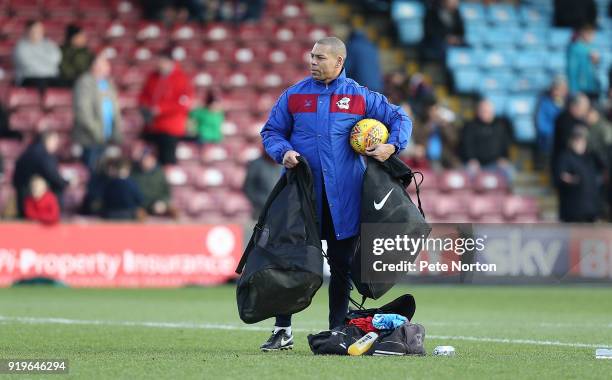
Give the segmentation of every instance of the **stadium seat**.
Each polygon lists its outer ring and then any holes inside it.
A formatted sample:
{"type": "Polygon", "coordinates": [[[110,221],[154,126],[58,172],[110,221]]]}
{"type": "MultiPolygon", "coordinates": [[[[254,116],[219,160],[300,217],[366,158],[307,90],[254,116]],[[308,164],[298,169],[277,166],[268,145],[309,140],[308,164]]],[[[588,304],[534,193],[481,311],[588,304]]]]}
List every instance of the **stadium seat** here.
{"type": "Polygon", "coordinates": [[[528,6],[519,6],[519,19],[523,24],[528,26],[533,25],[549,25],[551,20],[550,19],[550,15],[537,8],[528,6]]]}
{"type": "Polygon", "coordinates": [[[222,23],[211,23],[205,27],[204,32],[205,39],[211,42],[216,42],[225,41],[233,39],[233,33],[230,27],[222,23]]]}
{"type": "Polygon", "coordinates": [[[72,108],[72,91],[67,89],[48,89],[45,93],[43,100],[43,107],[48,110],[60,108],[60,109],[67,108],[72,108]]]}
{"type": "Polygon", "coordinates": [[[519,23],[518,17],[514,6],[510,4],[493,3],[495,4],[490,4],[487,8],[486,16],[488,21],[493,24],[501,26],[514,26],[519,23]]]}
{"type": "Polygon", "coordinates": [[[509,70],[500,70],[492,71],[484,75],[480,75],[478,79],[478,88],[481,93],[501,92],[505,92],[510,88],[513,81],[515,77],[513,72],[509,70]]]}
{"type": "Polygon", "coordinates": [[[40,131],[51,130],[63,132],[68,132],[73,129],[74,125],[73,115],[71,107],[66,109],[58,109],[41,117],[37,122],[36,126],[36,130],[40,131]]]}
{"type": "Polygon", "coordinates": [[[464,21],[467,24],[480,21],[481,22],[485,22],[485,10],[484,6],[480,3],[472,2],[474,3],[461,2],[459,6],[459,10],[464,21]]]}
{"type": "Polygon", "coordinates": [[[472,68],[466,68],[464,69],[457,69],[453,71],[454,83],[456,90],[461,93],[474,93],[478,89],[478,85],[481,78],[482,73],[480,70],[472,68]]]}
{"type": "Polygon", "coordinates": [[[534,114],[535,109],[537,100],[534,96],[511,96],[508,100],[506,107],[506,113],[510,118],[519,117],[528,117],[534,114]]]}
{"type": "Polygon", "coordinates": [[[481,97],[482,96],[490,101],[493,105],[495,112],[496,116],[500,117],[505,115],[506,109],[506,105],[508,100],[508,96],[502,92],[494,92],[488,93],[484,92],[486,93],[481,93],[481,97]]]}
{"type": "Polygon", "coordinates": [[[256,159],[262,155],[262,148],[261,144],[248,144],[250,145],[245,145],[243,149],[238,152],[235,157],[237,163],[241,165],[245,165],[249,162],[256,159]]]}
{"type": "Polygon", "coordinates": [[[483,36],[483,40],[486,45],[493,49],[498,49],[511,48],[516,45],[520,35],[520,29],[512,27],[497,27],[493,28],[489,28],[483,36]]]}
{"type": "Polygon", "coordinates": [[[189,193],[189,197],[186,203],[186,210],[189,215],[194,216],[200,216],[203,214],[216,211],[220,208],[217,200],[212,196],[206,192],[198,191],[193,191],[189,193]]]}
{"type": "Polygon", "coordinates": [[[474,190],[479,193],[490,193],[494,192],[501,193],[508,191],[508,184],[505,178],[500,174],[488,171],[482,171],[477,174],[474,180],[474,190]]]}
{"type": "Polygon", "coordinates": [[[524,29],[519,32],[517,38],[517,46],[523,49],[544,49],[546,45],[546,29],[541,28],[535,29],[524,29]]]}
{"type": "Polygon", "coordinates": [[[14,87],[9,90],[8,99],[8,106],[10,110],[21,108],[40,108],[41,104],[40,96],[38,90],[29,88],[22,88],[14,87]]]}
{"type": "Polygon", "coordinates": [[[538,69],[542,67],[543,62],[545,62],[547,58],[547,51],[536,49],[538,50],[524,50],[517,54],[514,61],[514,66],[517,70],[521,70],[538,69]]]}
{"type": "Polygon", "coordinates": [[[449,195],[441,195],[437,197],[433,205],[432,210],[432,215],[441,220],[458,222],[467,220],[467,215],[469,202],[466,202],[466,197],[462,195],[449,195]]]}
{"type": "Polygon", "coordinates": [[[438,186],[441,191],[446,192],[462,192],[466,190],[470,191],[470,179],[464,171],[458,170],[445,170],[440,176],[438,180],[438,186]]]}
{"type": "Polygon", "coordinates": [[[24,132],[31,132],[33,133],[37,131],[36,127],[38,123],[42,116],[42,112],[37,109],[22,109],[12,113],[9,118],[9,124],[11,129],[24,132]]]}
{"type": "Polygon", "coordinates": [[[519,72],[516,76],[516,80],[511,85],[510,90],[515,93],[521,93],[533,95],[545,90],[549,85],[552,79],[550,74],[540,69],[534,70],[533,69],[525,72],[519,72]]]}
{"type": "Polygon", "coordinates": [[[570,42],[571,37],[573,32],[569,29],[563,28],[551,28],[549,31],[547,40],[550,48],[556,50],[564,50],[570,42]]]}
{"type": "Polygon", "coordinates": [[[203,164],[210,164],[216,162],[223,162],[230,159],[230,153],[227,148],[223,145],[217,144],[207,144],[201,148],[200,158],[203,164]]]}
{"type": "Polygon", "coordinates": [[[520,218],[531,219],[538,219],[539,210],[537,204],[533,198],[523,196],[513,195],[505,198],[502,212],[506,221],[516,221],[520,218]]]}
{"type": "MultiPolygon", "coordinates": [[[[23,150],[23,143],[19,141],[14,140],[10,140],[0,139],[0,155],[5,161],[11,160],[15,160],[19,156],[23,150]]],[[[6,161],[4,165],[6,166],[6,161]]]]}
{"type": "Polygon", "coordinates": [[[548,69],[554,74],[565,74],[566,70],[566,65],[567,61],[566,56],[564,51],[549,51],[547,55],[545,63],[548,69]]]}
{"type": "Polygon", "coordinates": [[[515,140],[520,143],[531,143],[535,141],[536,135],[536,130],[533,118],[533,114],[528,116],[524,116],[516,117],[512,119],[512,123],[515,140]]]}
{"type": "Polygon", "coordinates": [[[63,178],[70,182],[75,184],[78,186],[83,186],[88,182],[89,178],[89,173],[87,169],[83,164],[79,163],[61,163],[59,166],[59,171],[63,178]]]}
{"type": "Polygon", "coordinates": [[[503,205],[502,201],[503,199],[503,195],[487,194],[488,195],[479,195],[471,197],[469,205],[468,214],[471,220],[478,221],[482,221],[486,218],[490,222],[492,217],[499,221],[503,221],[502,213],[503,205]]]}
{"type": "Polygon", "coordinates": [[[479,64],[484,68],[490,70],[501,68],[506,68],[511,66],[514,55],[514,51],[494,50],[490,50],[482,53],[479,59],[479,64]]]}
{"type": "Polygon", "coordinates": [[[418,22],[401,22],[397,24],[398,33],[400,42],[406,45],[414,45],[419,43],[423,39],[424,33],[422,21],[419,20],[418,22]]]}
{"type": "Polygon", "coordinates": [[[223,187],[227,186],[228,177],[227,179],[223,171],[218,168],[214,167],[205,167],[203,168],[197,168],[194,172],[194,184],[198,189],[205,190],[209,188],[218,187],[223,187]]]}
{"type": "Polygon", "coordinates": [[[465,25],[465,39],[468,44],[473,47],[480,47],[484,45],[485,41],[485,36],[490,28],[487,23],[481,22],[473,22],[465,25]]]}
{"type": "Polygon", "coordinates": [[[452,69],[465,67],[467,68],[475,66],[481,64],[483,56],[485,52],[481,50],[469,48],[461,47],[452,47],[447,50],[447,55],[446,60],[448,67],[452,69]]]}
{"type": "Polygon", "coordinates": [[[235,217],[240,216],[244,217],[244,213],[248,217],[251,211],[251,205],[247,198],[243,194],[239,192],[232,192],[227,194],[222,204],[222,209],[225,216],[230,217],[235,217]]]}
{"type": "Polygon", "coordinates": [[[183,142],[178,142],[176,149],[176,157],[178,161],[197,161],[200,157],[200,147],[197,143],[183,142]]]}
{"type": "Polygon", "coordinates": [[[178,42],[190,41],[199,39],[200,34],[201,32],[197,25],[193,24],[184,24],[175,26],[170,33],[170,37],[173,41],[178,42]]]}
{"type": "Polygon", "coordinates": [[[167,181],[172,186],[186,186],[192,183],[192,176],[187,166],[183,165],[167,165],[164,169],[167,181]]]}

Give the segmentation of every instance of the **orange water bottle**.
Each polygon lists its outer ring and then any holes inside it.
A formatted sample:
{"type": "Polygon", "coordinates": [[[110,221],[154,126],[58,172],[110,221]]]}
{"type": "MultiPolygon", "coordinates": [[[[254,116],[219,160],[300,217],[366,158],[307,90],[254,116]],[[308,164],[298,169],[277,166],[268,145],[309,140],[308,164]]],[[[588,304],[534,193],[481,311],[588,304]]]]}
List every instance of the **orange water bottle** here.
{"type": "Polygon", "coordinates": [[[374,332],[370,332],[361,338],[351,345],[348,349],[348,354],[352,356],[357,356],[361,355],[370,349],[370,348],[376,340],[378,338],[378,334],[374,332]]]}

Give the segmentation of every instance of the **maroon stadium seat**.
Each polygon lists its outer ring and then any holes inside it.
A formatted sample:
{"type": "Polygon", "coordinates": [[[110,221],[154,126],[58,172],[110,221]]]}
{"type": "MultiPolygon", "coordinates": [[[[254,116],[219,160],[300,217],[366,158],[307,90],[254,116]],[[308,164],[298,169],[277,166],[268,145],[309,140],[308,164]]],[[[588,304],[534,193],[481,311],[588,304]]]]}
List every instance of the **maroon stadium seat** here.
{"type": "Polygon", "coordinates": [[[22,152],[24,148],[23,144],[19,141],[3,139],[0,139],[0,154],[5,160],[10,159],[15,160],[22,152]]]}
{"type": "Polygon", "coordinates": [[[199,167],[194,172],[194,182],[196,187],[203,190],[216,187],[226,187],[228,183],[228,178],[226,178],[225,173],[220,169],[216,167],[199,167]]]}
{"type": "Polygon", "coordinates": [[[206,40],[210,42],[217,42],[230,40],[234,40],[233,33],[233,29],[226,24],[222,23],[212,23],[207,25],[204,31],[204,35],[206,40]]]}
{"type": "Polygon", "coordinates": [[[167,181],[172,186],[186,186],[191,183],[192,175],[190,172],[189,168],[183,165],[167,165],[164,169],[167,181]]]}
{"type": "Polygon", "coordinates": [[[537,221],[539,214],[539,209],[535,199],[530,197],[514,195],[512,195],[505,198],[503,206],[503,216],[507,221],[530,220],[537,221]]]}
{"type": "Polygon", "coordinates": [[[244,165],[253,160],[261,156],[263,147],[262,149],[261,143],[257,144],[251,144],[245,145],[241,151],[236,155],[236,160],[239,164],[244,165]]]}
{"type": "Polygon", "coordinates": [[[476,177],[474,181],[474,187],[476,191],[480,193],[491,192],[504,192],[508,191],[508,185],[504,177],[499,174],[487,171],[481,171],[476,177]]]}
{"type": "Polygon", "coordinates": [[[223,200],[222,205],[222,209],[225,216],[230,217],[242,217],[250,215],[251,211],[251,205],[247,198],[240,192],[230,192],[223,200]]]}
{"type": "Polygon", "coordinates": [[[72,91],[67,89],[48,89],[45,93],[43,100],[43,105],[45,109],[49,110],[59,108],[72,108],[72,91]]]}
{"type": "Polygon", "coordinates": [[[40,131],[50,130],[67,132],[73,129],[74,123],[72,110],[70,107],[66,109],[58,109],[50,113],[45,114],[38,120],[36,129],[40,131]]]}
{"type": "Polygon", "coordinates": [[[176,150],[176,156],[179,161],[197,161],[200,157],[200,147],[197,143],[183,142],[178,142],[176,150]]]}
{"type": "Polygon", "coordinates": [[[35,109],[22,109],[11,114],[9,120],[9,124],[11,128],[18,131],[33,132],[37,131],[36,127],[38,122],[42,117],[42,113],[40,110],[33,108],[35,109]]]}
{"type": "Polygon", "coordinates": [[[456,221],[460,221],[463,219],[467,219],[467,204],[465,196],[452,194],[448,195],[444,194],[445,195],[440,194],[436,199],[432,209],[434,217],[435,216],[442,219],[456,221]]]}
{"type": "Polygon", "coordinates": [[[195,191],[191,190],[193,191],[189,193],[189,197],[187,198],[185,207],[188,215],[193,216],[201,216],[204,214],[212,212],[219,210],[219,205],[216,199],[208,193],[200,191],[195,191]]]}
{"type": "Polygon", "coordinates": [[[472,220],[477,220],[479,221],[485,219],[491,220],[491,218],[495,218],[499,220],[503,220],[502,214],[503,202],[503,195],[474,195],[469,198],[469,215],[472,220]]]}
{"type": "Polygon", "coordinates": [[[441,190],[445,192],[460,192],[471,191],[471,187],[470,180],[466,173],[460,170],[445,170],[440,176],[438,181],[438,185],[441,190]]]}
{"type": "Polygon", "coordinates": [[[229,150],[223,145],[217,144],[208,144],[203,146],[201,150],[200,158],[202,163],[207,164],[218,162],[222,162],[231,159],[229,150]]]}
{"type": "Polygon", "coordinates": [[[8,101],[8,105],[10,109],[14,109],[26,107],[31,108],[40,108],[41,104],[40,96],[38,90],[29,88],[22,88],[14,87],[9,90],[8,101]]]}
{"type": "Polygon", "coordinates": [[[181,25],[176,25],[170,33],[170,37],[174,42],[194,41],[199,42],[200,36],[202,32],[200,28],[195,24],[183,24],[181,25]]]}

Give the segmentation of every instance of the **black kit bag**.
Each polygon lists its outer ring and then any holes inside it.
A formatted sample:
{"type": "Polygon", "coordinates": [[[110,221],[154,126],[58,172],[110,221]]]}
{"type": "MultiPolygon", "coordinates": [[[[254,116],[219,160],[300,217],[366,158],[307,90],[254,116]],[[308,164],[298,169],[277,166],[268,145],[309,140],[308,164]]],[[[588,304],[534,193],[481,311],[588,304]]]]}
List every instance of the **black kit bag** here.
{"type": "Polygon", "coordinates": [[[376,314],[398,314],[404,316],[410,321],[413,317],[416,311],[416,303],[414,297],[410,294],[405,294],[380,307],[376,308],[350,310],[346,317],[346,323],[352,319],[368,317],[372,317],[376,314]]]}
{"type": "Polygon", "coordinates": [[[287,171],[277,183],[266,201],[252,235],[236,270],[241,275],[237,282],[237,302],[240,318],[247,323],[255,323],[279,315],[290,315],[303,310],[310,305],[313,297],[323,283],[323,258],[316,213],[312,173],[306,160],[300,156],[296,167],[287,171]]]}
{"type": "MultiPolygon", "coordinates": [[[[401,234],[414,238],[427,237],[431,231],[431,227],[426,221],[421,206],[419,194],[419,183],[414,179],[417,192],[418,208],[413,202],[406,190],[414,178],[414,174],[409,167],[396,156],[392,155],[384,163],[367,156],[367,166],[362,187],[361,214],[361,223],[375,224],[382,223],[392,223],[401,226],[401,234]]],[[[390,281],[382,282],[370,281],[362,277],[362,263],[361,240],[356,248],[351,265],[351,278],[357,290],[363,297],[362,303],[367,298],[378,299],[393,287],[395,283],[390,281]]],[[[411,256],[411,263],[416,259],[417,255],[411,256]]]]}
{"type": "Polygon", "coordinates": [[[347,325],[320,332],[316,334],[309,334],[307,338],[310,349],[316,355],[348,355],[348,347],[365,335],[363,331],[356,326],[347,325]]]}

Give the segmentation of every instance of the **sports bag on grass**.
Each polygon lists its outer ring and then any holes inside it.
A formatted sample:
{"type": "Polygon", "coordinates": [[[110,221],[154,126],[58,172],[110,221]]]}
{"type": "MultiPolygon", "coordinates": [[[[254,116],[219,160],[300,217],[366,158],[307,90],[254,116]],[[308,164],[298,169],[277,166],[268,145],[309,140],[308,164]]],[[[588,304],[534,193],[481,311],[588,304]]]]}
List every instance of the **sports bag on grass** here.
{"type": "Polygon", "coordinates": [[[237,283],[237,302],[240,318],[247,323],[255,323],[279,315],[290,315],[303,310],[310,305],[313,297],[323,283],[323,258],[315,207],[312,173],[306,160],[299,155],[299,164],[285,173],[274,187],[266,202],[236,271],[240,276],[237,283]]]}
{"type": "Polygon", "coordinates": [[[426,355],[424,344],[425,334],[425,328],[421,325],[407,322],[402,325],[392,330],[385,330],[380,333],[379,336],[372,346],[364,355],[385,356],[422,355],[426,355]]]}

